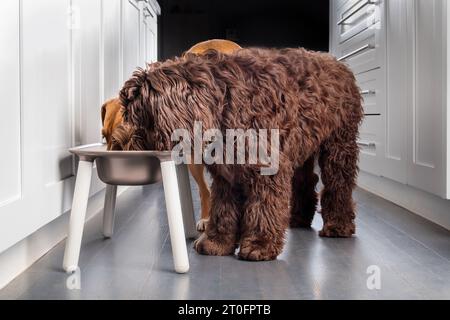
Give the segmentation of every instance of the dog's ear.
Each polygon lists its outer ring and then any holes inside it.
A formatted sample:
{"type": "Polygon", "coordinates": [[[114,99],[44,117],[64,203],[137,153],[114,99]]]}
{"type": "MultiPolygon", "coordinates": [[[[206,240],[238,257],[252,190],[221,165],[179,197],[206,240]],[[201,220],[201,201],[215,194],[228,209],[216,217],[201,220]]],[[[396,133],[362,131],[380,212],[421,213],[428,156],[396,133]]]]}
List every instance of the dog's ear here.
{"type": "Polygon", "coordinates": [[[151,85],[147,78],[147,72],[139,67],[133,74],[131,78],[125,82],[125,83],[119,94],[119,100],[122,107],[122,113],[124,121],[132,124],[137,127],[147,128],[150,129],[153,125],[153,119],[151,113],[150,106],[148,103],[151,85]]]}
{"type": "Polygon", "coordinates": [[[106,102],[102,105],[101,110],[101,114],[102,126],[104,126],[104,122],[106,114],[106,110],[107,102],[106,102]]]}
{"type": "Polygon", "coordinates": [[[141,68],[137,68],[133,73],[131,78],[125,82],[125,83],[119,94],[119,97],[121,105],[126,106],[131,102],[135,100],[141,96],[141,88],[145,85],[146,79],[146,71],[141,68]]]}

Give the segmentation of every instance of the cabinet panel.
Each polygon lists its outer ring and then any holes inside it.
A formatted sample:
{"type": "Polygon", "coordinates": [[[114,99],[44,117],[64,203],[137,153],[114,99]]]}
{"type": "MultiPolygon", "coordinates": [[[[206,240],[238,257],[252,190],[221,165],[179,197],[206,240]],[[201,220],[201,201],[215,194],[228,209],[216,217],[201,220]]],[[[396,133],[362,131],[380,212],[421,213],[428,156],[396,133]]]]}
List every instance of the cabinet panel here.
{"type": "Polygon", "coordinates": [[[123,0],[123,35],[124,33],[123,42],[123,80],[126,81],[137,67],[142,65],[140,58],[140,23],[141,25],[140,17],[141,13],[138,5],[135,1],[129,0],[123,0]]]}
{"type": "Polygon", "coordinates": [[[2,98],[0,123],[0,137],[2,137],[2,147],[0,164],[0,207],[5,204],[18,199],[21,195],[21,131],[20,79],[19,50],[20,46],[19,41],[19,2],[15,0],[4,0],[0,2],[0,45],[7,45],[7,49],[3,48],[0,55],[0,94],[2,98]]]}
{"type": "Polygon", "coordinates": [[[121,20],[121,0],[108,0],[106,3],[104,0],[103,11],[103,45],[104,59],[103,63],[104,81],[104,100],[117,96],[122,84],[122,72],[121,49],[121,24],[119,23],[121,20]]]}
{"type": "MultiPolygon", "coordinates": [[[[71,77],[70,59],[71,55],[70,34],[68,23],[69,0],[21,0],[21,10],[7,13],[1,9],[0,13],[10,14],[7,19],[2,19],[2,24],[9,19],[20,21],[20,53],[16,52],[16,56],[8,58],[13,66],[20,56],[20,121],[20,134],[17,136],[17,116],[12,115],[5,127],[16,130],[16,134],[8,134],[8,140],[21,139],[15,141],[15,148],[22,148],[21,159],[21,171],[22,175],[21,198],[0,207],[0,252],[4,250],[62,214],[70,205],[73,184],[72,171],[72,159],[66,149],[73,144],[73,112],[70,95],[71,77]]],[[[7,6],[3,0],[1,6],[7,6]]],[[[10,56],[1,54],[2,58],[10,56]]]]}
{"type": "Polygon", "coordinates": [[[72,159],[67,150],[73,144],[72,127],[72,109],[70,103],[70,41],[70,31],[68,27],[68,12],[70,1],[66,0],[59,1],[45,0],[38,1],[30,0],[22,0],[23,18],[22,28],[23,44],[23,81],[23,111],[26,122],[24,128],[28,134],[25,138],[27,153],[25,157],[31,161],[37,172],[41,172],[42,176],[35,179],[40,183],[44,182],[49,185],[60,181],[72,175],[72,159]]]}
{"type": "Polygon", "coordinates": [[[143,41],[144,57],[145,63],[149,63],[157,61],[157,19],[156,15],[151,8],[148,6],[144,8],[144,22],[143,20],[144,28],[144,37],[143,41]]]}
{"type": "Polygon", "coordinates": [[[75,112],[75,145],[101,142],[101,132],[100,109],[102,102],[100,69],[101,67],[100,55],[101,49],[100,43],[101,31],[101,0],[72,0],[72,7],[76,8],[80,16],[80,24],[72,30],[72,52],[73,80],[73,101],[75,112]]]}
{"type": "Polygon", "coordinates": [[[408,96],[409,92],[408,87],[408,79],[410,70],[408,58],[410,51],[408,44],[407,11],[406,0],[391,0],[386,2],[387,9],[386,14],[387,41],[386,74],[387,107],[385,114],[385,124],[384,128],[385,144],[384,174],[383,175],[399,182],[406,183],[406,129],[408,96]]]}
{"type": "Polygon", "coordinates": [[[413,79],[411,97],[411,113],[408,122],[408,134],[411,138],[409,142],[411,158],[411,164],[408,169],[408,183],[424,190],[441,196],[445,194],[445,170],[444,166],[445,152],[445,132],[444,118],[446,106],[445,94],[447,90],[446,85],[446,71],[443,67],[446,56],[443,45],[445,20],[445,0],[421,0],[410,3],[412,25],[410,42],[412,46],[413,79]]]}
{"type": "Polygon", "coordinates": [[[427,1],[417,1],[416,6],[416,44],[415,48],[416,55],[415,96],[416,102],[413,110],[414,114],[414,160],[416,164],[432,168],[438,165],[440,155],[438,149],[434,146],[440,146],[439,142],[442,139],[441,130],[436,130],[436,120],[440,118],[442,111],[442,93],[441,95],[443,74],[442,65],[442,34],[440,30],[441,1],[429,0],[427,1]]]}

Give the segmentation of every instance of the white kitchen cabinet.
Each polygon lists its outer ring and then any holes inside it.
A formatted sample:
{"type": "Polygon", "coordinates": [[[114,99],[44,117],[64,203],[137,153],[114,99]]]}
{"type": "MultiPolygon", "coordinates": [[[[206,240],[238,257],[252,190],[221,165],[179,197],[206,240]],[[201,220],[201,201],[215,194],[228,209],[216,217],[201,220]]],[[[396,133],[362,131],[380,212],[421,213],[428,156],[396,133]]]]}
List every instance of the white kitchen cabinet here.
{"type": "Polygon", "coordinates": [[[0,42],[5,47],[0,50],[7,53],[1,67],[11,64],[7,69],[12,81],[8,81],[12,95],[4,93],[11,105],[1,104],[2,114],[5,112],[12,117],[3,125],[2,140],[11,142],[6,151],[6,160],[1,157],[1,167],[10,170],[6,175],[9,181],[0,180],[3,189],[9,189],[8,193],[2,195],[4,200],[0,206],[0,252],[55,218],[68,209],[70,204],[67,196],[70,192],[73,172],[72,159],[67,152],[67,148],[73,145],[73,119],[70,101],[70,31],[67,27],[67,10],[71,1],[39,0],[24,0],[22,1],[2,1],[0,13],[2,17],[2,24],[8,23],[8,27],[2,28],[0,33],[9,37],[11,42],[4,41],[0,42]],[[13,101],[13,96],[17,97],[18,91],[21,99],[13,101]],[[16,47],[19,39],[20,46],[16,47]]]}
{"type": "Polygon", "coordinates": [[[388,40],[388,72],[386,82],[388,97],[386,112],[385,137],[387,147],[385,161],[385,176],[445,198],[450,198],[447,174],[449,168],[447,153],[450,140],[447,134],[449,124],[448,117],[447,86],[449,74],[447,70],[447,0],[389,0],[387,4],[387,14],[389,18],[387,30],[388,40]]]}
{"type": "MultiPolygon", "coordinates": [[[[137,66],[145,67],[144,62],[147,58],[156,59],[156,39],[158,4],[154,1],[98,0],[1,0],[0,5],[0,66],[1,93],[3,97],[1,105],[0,132],[3,143],[0,160],[0,253],[11,246],[69,210],[73,193],[75,168],[73,158],[67,151],[71,146],[101,141],[100,107],[104,99],[116,96],[123,83],[137,66]],[[153,17],[143,17],[146,6],[153,13],[153,17]],[[150,24],[153,34],[142,32],[150,24]]],[[[103,186],[94,173],[92,193],[99,191],[103,186]]]]}
{"type": "Polygon", "coordinates": [[[330,1],[331,10],[330,23],[331,28],[330,33],[330,50],[340,61],[347,64],[354,73],[360,87],[361,93],[364,98],[364,112],[366,116],[360,128],[360,136],[357,142],[361,149],[360,158],[360,168],[375,175],[381,175],[383,168],[384,142],[382,128],[384,120],[385,98],[385,40],[384,31],[385,27],[384,12],[384,3],[364,0],[348,0],[338,2],[330,1]]]}
{"type": "Polygon", "coordinates": [[[330,28],[330,50],[353,70],[364,97],[364,108],[366,116],[360,130],[361,159],[360,164],[361,170],[406,184],[446,198],[450,198],[450,139],[448,101],[449,53],[447,49],[450,33],[447,21],[450,8],[446,0],[394,0],[384,1],[344,0],[339,2],[331,1],[330,28]],[[378,8],[379,12],[371,15],[370,6],[378,8]]]}

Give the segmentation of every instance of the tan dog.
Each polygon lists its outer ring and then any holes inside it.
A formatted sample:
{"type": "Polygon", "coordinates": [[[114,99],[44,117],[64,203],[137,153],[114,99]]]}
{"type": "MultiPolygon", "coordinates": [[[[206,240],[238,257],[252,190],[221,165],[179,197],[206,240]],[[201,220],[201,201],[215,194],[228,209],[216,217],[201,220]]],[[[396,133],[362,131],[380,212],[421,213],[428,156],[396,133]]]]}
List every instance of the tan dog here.
{"type": "MultiPolygon", "coordinates": [[[[210,203],[210,191],[204,175],[204,165],[200,164],[189,164],[189,171],[198,185],[201,203],[201,219],[197,224],[197,229],[201,232],[205,230],[206,223],[209,217],[210,203]]],[[[102,124],[103,126],[102,133],[106,140],[108,149],[111,149],[111,137],[114,130],[118,125],[122,123],[122,113],[120,112],[121,108],[118,98],[114,98],[105,102],[101,108],[102,124]]],[[[208,50],[212,49],[227,54],[242,48],[232,41],[219,39],[214,39],[198,43],[190,48],[186,53],[202,54],[208,50]]]]}

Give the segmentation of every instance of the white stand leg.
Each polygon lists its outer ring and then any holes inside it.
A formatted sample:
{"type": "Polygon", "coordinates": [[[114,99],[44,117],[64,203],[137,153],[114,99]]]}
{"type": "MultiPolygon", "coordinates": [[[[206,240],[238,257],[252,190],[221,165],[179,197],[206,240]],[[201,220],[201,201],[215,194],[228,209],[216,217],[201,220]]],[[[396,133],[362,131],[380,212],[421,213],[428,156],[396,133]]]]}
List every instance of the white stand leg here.
{"type": "Polygon", "coordinates": [[[103,233],[106,238],[112,237],[114,229],[115,212],[115,208],[117,191],[117,185],[107,185],[106,188],[105,199],[104,203],[103,224],[103,233]]]}
{"type": "Polygon", "coordinates": [[[186,236],[188,239],[196,238],[198,234],[196,227],[196,224],[194,211],[189,177],[188,166],[185,164],[177,165],[178,182],[181,202],[183,219],[186,236]]]}
{"type": "Polygon", "coordinates": [[[184,232],[182,210],[181,202],[177,178],[177,171],[174,161],[161,161],[161,167],[166,205],[172,249],[175,271],[179,273],[186,273],[189,269],[189,264],[187,251],[184,232]]]}
{"type": "Polygon", "coordinates": [[[63,267],[66,272],[73,272],[77,269],[82,237],[84,227],[86,211],[88,202],[89,192],[91,180],[93,162],[87,161],[79,161],[79,163],[71,212],[70,219],[69,229],[64,256],[63,267]]]}

